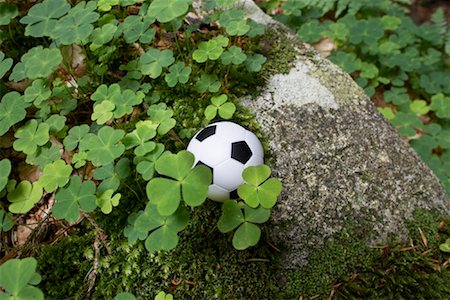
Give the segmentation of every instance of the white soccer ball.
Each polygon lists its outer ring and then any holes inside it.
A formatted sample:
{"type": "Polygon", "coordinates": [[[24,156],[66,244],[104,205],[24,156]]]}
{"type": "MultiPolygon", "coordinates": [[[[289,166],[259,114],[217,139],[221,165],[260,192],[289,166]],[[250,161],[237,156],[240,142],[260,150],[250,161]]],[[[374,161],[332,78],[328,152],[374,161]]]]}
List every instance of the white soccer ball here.
{"type": "Polygon", "coordinates": [[[239,125],[232,122],[223,121],[211,124],[194,135],[186,149],[195,155],[195,165],[201,164],[210,168],[213,176],[213,182],[209,187],[208,198],[217,201],[221,201],[238,198],[237,189],[244,181],[242,177],[242,172],[246,167],[259,165],[264,163],[263,154],[263,148],[256,135],[239,125]]]}

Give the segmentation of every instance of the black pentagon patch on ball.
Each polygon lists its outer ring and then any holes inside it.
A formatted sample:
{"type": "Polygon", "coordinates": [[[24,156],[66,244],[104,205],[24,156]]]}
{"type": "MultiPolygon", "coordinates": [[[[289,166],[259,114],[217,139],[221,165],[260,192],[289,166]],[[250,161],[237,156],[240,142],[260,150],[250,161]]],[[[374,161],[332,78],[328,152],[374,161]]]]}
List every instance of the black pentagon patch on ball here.
{"type": "Polygon", "coordinates": [[[237,192],[237,189],[236,189],[230,192],[230,199],[235,199],[239,198],[239,196],[237,192]]]}
{"type": "Polygon", "coordinates": [[[212,126],[207,127],[200,131],[196,137],[197,140],[201,142],[210,136],[214,135],[216,131],[216,125],[212,125],[212,126]]]}
{"type": "Polygon", "coordinates": [[[232,150],[231,157],[236,160],[244,164],[250,159],[252,155],[252,151],[248,145],[245,141],[240,141],[238,142],[232,143],[232,150]]]}
{"type": "Polygon", "coordinates": [[[213,179],[213,168],[212,168],[201,161],[198,161],[195,166],[202,165],[203,165],[209,168],[211,172],[212,177],[213,179]]]}

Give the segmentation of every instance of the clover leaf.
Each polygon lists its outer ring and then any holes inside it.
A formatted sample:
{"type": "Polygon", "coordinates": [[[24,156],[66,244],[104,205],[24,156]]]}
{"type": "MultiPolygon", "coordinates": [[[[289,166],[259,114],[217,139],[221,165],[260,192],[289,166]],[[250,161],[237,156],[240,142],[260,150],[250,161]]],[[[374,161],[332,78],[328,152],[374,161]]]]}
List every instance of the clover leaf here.
{"type": "Polygon", "coordinates": [[[93,23],[98,20],[99,14],[95,11],[96,7],[96,3],[92,1],[86,3],[83,1],[71,9],[67,15],[63,17],[56,23],[52,36],[55,39],[60,43],[64,45],[77,44],[75,43],[86,44],[89,36],[90,36],[94,29],[93,23]]]}
{"type": "Polygon", "coordinates": [[[107,190],[112,190],[116,191],[119,188],[121,181],[125,180],[130,174],[130,162],[128,158],[122,157],[115,165],[111,164],[106,165],[96,169],[93,175],[94,179],[98,180],[102,180],[101,184],[98,187],[98,193],[102,193],[107,190]]]}
{"type": "Polygon", "coordinates": [[[247,57],[243,52],[241,48],[236,46],[231,46],[228,50],[224,52],[221,56],[222,63],[225,65],[234,64],[234,65],[238,65],[244,62],[247,58],[247,57]]]}
{"type": "Polygon", "coordinates": [[[122,130],[114,129],[108,126],[104,126],[98,131],[97,135],[93,134],[89,134],[84,137],[80,142],[79,149],[87,152],[87,158],[91,161],[94,166],[100,166],[109,164],[122,155],[125,149],[124,145],[120,143],[121,140],[126,133],[122,130]]]}
{"type": "MultiPolygon", "coordinates": [[[[11,67],[13,63],[13,60],[10,58],[3,59],[5,58],[4,52],[0,51],[0,78],[2,78],[11,67]]],[[[1,10],[1,5],[0,8],[1,10]]]]}
{"type": "Polygon", "coordinates": [[[63,129],[65,125],[67,118],[64,116],[53,114],[44,122],[49,125],[49,134],[51,135],[55,135],[63,129]]]}
{"type": "Polygon", "coordinates": [[[6,133],[11,127],[24,119],[26,115],[26,109],[29,105],[24,101],[23,96],[16,92],[9,92],[1,98],[0,107],[0,136],[6,133]]]}
{"type": "Polygon", "coordinates": [[[44,295],[40,289],[34,286],[40,283],[41,277],[36,271],[37,263],[36,259],[32,257],[21,259],[10,259],[0,266],[0,286],[6,293],[0,293],[0,297],[3,299],[32,299],[39,300],[44,299],[44,295]]]}
{"type": "Polygon", "coordinates": [[[58,146],[54,145],[44,145],[43,147],[39,147],[36,152],[30,155],[27,155],[26,162],[28,164],[33,165],[37,165],[39,170],[43,170],[43,168],[47,165],[52,163],[61,158],[61,154],[59,149],[58,146]]]}
{"type": "Polygon", "coordinates": [[[350,73],[360,69],[362,63],[360,59],[356,57],[356,54],[352,53],[348,53],[338,50],[340,51],[335,52],[330,58],[330,60],[336,64],[344,70],[345,72],[350,73]]]}
{"type": "Polygon", "coordinates": [[[148,16],[155,18],[162,23],[166,23],[171,21],[183,15],[188,11],[189,7],[188,1],[184,0],[173,0],[169,1],[165,0],[154,0],[148,8],[148,16]]]}
{"type": "Polygon", "coordinates": [[[142,157],[137,156],[135,157],[133,162],[136,164],[136,168],[137,172],[141,175],[144,180],[149,181],[152,177],[153,179],[154,171],[154,167],[157,160],[161,155],[164,151],[164,145],[160,143],[157,143],[154,149],[142,157]]]}
{"type": "Polygon", "coordinates": [[[94,51],[112,40],[118,28],[115,24],[109,23],[107,23],[101,27],[97,28],[92,32],[92,44],[90,45],[90,49],[94,51]]]}
{"type": "Polygon", "coordinates": [[[45,191],[49,193],[55,191],[58,187],[62,187],[66,185],[72,172],[72,167],[66,164],[65,161],[60,159],[52,163],[45,166],[43,171],[43,175],[39,179],[39,183],[45,190],[45,191]]]}
{"type": "Polygon", "coordinates": [[[236,109],[235,105],[231,102],[227,102],[228,97],[224,94],[221,94],[223,95],[212,97],[211,100],[211,104],[207,106],[204,112],[204,114],[207,120],[211,120],[215,118],[218,112],[221,118],[226,119],[231,119],[236,109]]]}
{"type": "Polygon", "coordinates": [[[202,74],[200,78],[195,85],[195,90],[200,93],[203,93],[208,91],[212,93],[214,93],[218,92],[221,86],[221,82],[218,80],[218,76],[214,74],[202,74]]]}
{"type": "Polygon", "coordinates": [[[55,203],[52,209],[52,212],[55,217],[59,219],[64,219],[70,222],[74,222],[80,217],[80,208],[87,212],[92,212],[96,207],[96,198],[95,194],[96,190],[96,186],[94,182],[89,180],[89,181],[82,182],[80,176],[72,176],[68,185],[68,186],[59,189],[55,196],[55,203]]]}
{"type": "Polygon", "coordinates": [[[124,21],[120,26],[120,28],[123,33],[124,38],[127,43],[133,43],[137,41],[147,44],[152,41],[157,30],[153,28],[149,28],[150,24],[153,23],[154,19],[147,16],[142,17],[140,16],[131,15],[126,17],[124,21]]]}
{"type": "Polygon", "coordinates": [[[416,114],[410,112],[406,113],[399,111],[391,121],[391,125],[397,126],[399,133],[403,136],[407,136],[411,137],[416,135],[416,129],[421,128],[423,125],[422,121],[418,118],[416,114]]]}
{"type": "Polygon", "coordinates": [[[383,25],[379,19],[371,18],[367,20],[359,20],[353,24],[353,25],[350,29],[350,42],[354,44],[359,44],[363,42],[368,45],[375,44],[378,40],[384,36],[384,30],[383,25]]]}
{"type": "Polygon", "coordinates": [[[318,42],[322,37],[321,30],[320,31],[321,25],[318,20],[313,19],[313,20],[307,22],[301,26],[297,33],[298,36],[304,41],[310,43],[318,42]]]}
{"type": "Polygon", "coordinates": [[[244,17],[244,12],[233,8],[225,11],[220,14],[219,22],[221,26],[225,27],[226,32],[230,35],[234,35],[241,36],[245,34],[250,30],[250,26],[247,23],[244,17]]]}
{"type": "Polygon", "coordinates": [[[439,247],[440,250],[444,252],[450,253],[450,238],[446,240],[445,243],[441,244],[439,247]]]}
{"type": "Polygon", "coordinates": [[[259,54],[255,54],[253,55],[248,55],[246,60],[245,63],[246,67],[249,72],[257,72],[261,70],[262,66],[266,61],[267,60],[263,55],[259,54]]]}
{"type": "Polygon", "coordinates": [[[110,101],[106,100],[94,106],[93,114],[91,115],[91,119],[97,122],[97,124],[101,125],[105,123],[113,117],[113,111],[115,108],[115,104],[110,101]]]}
{"type": "Polygon", "coordinates": [[[28,155],[32,154],[36,151],[38,146],[41,146],[48,142],[49,138],[49,125],[45,123],[38,124],[35,119],[31,119],[24,125],[18,129],[14,135],[17,139],[13,144],[13,148],[17,151],[21,151],[28,155]]]}
{"type": "Polygon", "coordinates": [[[18,66],[23,69],[24,76],[30,79],[34,79],[47,77],[51,75],[57,68],[62,61],[62,56],[60,50],[57,48],[50,49],[48,48],[43,48],[43,46],[38,46],[31,49],[21,57],[22,64],[16,65],[13,71],[14,72],[18,66]]]}
{"type": "Polygon", "coordinates": [[[184,63],[182,62],[178,62],[170,67],[169,69],[169,73],[165,75],[164,79],[167,83],[169,87],[173,87],[178,83],[183,83],[181,84],[187,83],[189,79],[189,75],[190,75],[192,71],[192,67],[186,67],[184,63]]]}
{"type": "Polygon", "coordinates": [[[136,93],[129,89],[125,89],[121,94],[117,94],[112,96],[111,100],[115,107],[113,112],[114,118],[119,118],[129,114],[133,111],[133,107],[137,105],[141,104],[145,96],[144,92],[138,92],[136,93]]]}
{"type": "Polygon", "coordinates": [[[443,119],[447,119],[450,118],[450,97],[445,97],[444,94],[440,93],[431,97],[431,101],[430,108],[431,110],[436,112],[436,116],[443,119]]]}
{"type": "Polygon", "coordinates": [[[8,231],[14,226],[14,222],[11,215],[7,213],[2,209],[0,209],[0,232],[4,232],[8,231]]]}
{"type": "Polygon", "coordinates": [[[56,25],[58,18],[66,14],[70,9],[70,5],[64,0],[46,0],[41,3],[32,6],[28,12],[27,16],[21,18],[20,23],[27,24],[25,31],[26,36],[40,37],[47,36],[51,36],[52,32],[56,25]]]}
{"type": "Polygon", "coordinates": [[[253,38],[259,35],[263,35],[265,31],[265,25],[260,23],[258,23],[252,20],[251,19],[248,25],[250,26],[250,27],[249,31],[246,34],[247,36],[253,38]]]}
{"type": "Polygon", "coordinates": [[[220,232],[226,233],[238,228],[234,234],[232,242],[234,247],[238,250],[243,250],[249,247],[257,244],[260,238],[261,232],[258,226],[253,223],[261,224],[267,221],[270,216],[270,210],[262,207],[252,208],[244,204],[244,213],[243,215],[242,210],[238,203],[232,200],[228,200],[222,204],[222,214],[217,225],[220,232]]]}
{"type": "Polygon", "coordinates": [[[384,95],[384,100],[387,102],[391,102],[397,105],[400,105],[405,104],[410,102],[410,99],[408,94],[406,88],[400,87],[402,88],[392,87],[391,88],[391,89],[384,92],[383,97],[384,95]]]}
{"type": "Polygon", "coordinates": [[[167,294],[163,291],[161,291],[155,296],[154,300],[173,300],[173,295],[172,295],[168,293],[167,294]]]}
{"type": "Polygon", "coordinates": [[[71,151],[75,149],[84,136],[88,134],[89,130],[89,126],[86,124],[82,124],[82,125],[73,127],[69,130],[68,134],[64,139],[63,143],[66,150],[71,151]]]}
{"type": "Polygon", "coordinates": [[[244,200],[246,204],[253,208],[257,208],[260,204],[264,208],[270,208],[274,206],[278,196],[281,192],[282,188],[281,182],[276,178],[267,179],[270,177],[270,168],[265,165],[260,165],[258,166],[250,166],[245,169],[242,174],[243,178],[246,183],[242,184],[238,187],[238,195],[244,200]]]}
{"type": "Polygon", "coordinates": [[[228,45],[229,39],[221,35],[217,37],[209,40],[205,42],[201,42],[198,47],[193,53],[192,56],[195,61],[199,63],[205,62],[208,60],[217,60],[222,54],[224,50],[223,48],[228,45]]]}
{"type": "Polygon", "coordinates": [[[173,114],[173,110],[166,107],[168,106],[164,103],[157,104],[151,105],[147,111],[147,114],[152,122],[157,125],[158,128],[157,131],[159,135],[163,135],[167,133],[171,129],[175,126],[176,120],[172,118],[173,114]]]}
{"type": "Polygon", "coordinates": [[[155,178],[149,181],[146,188],[147,195],[151,203],[157,205],[158,213],[162,216],[168,216],[174,213],[179,206],[182,197],[186,204],[193,207],[201,205],[206,199],[208,192],[208,187],[211,182],[211,173],[208,167],[199,165],[192,168],[195,160],[193,154],[187,151],[181,151],[174,155],[170,151],[166,151],[157,160],[155,166],[156,172],[169,178],[155,178]]]}
{"type": "Polygon", "coordinates": [[[114,300],[136,300],[136,297],[132,294],[128,292],[121,292],[117,294],[114,298],[114,300]]]}
{"type": "Polygon", "coordinates": [[[156,146],[156,144],[149,140],[156,136],[156,130],[159,125],[154,123],[150,120],[143,121],[139,121],[136,125],[136,129],[126,135],[123,140],[126,149],[130,149],[136,147],[134,153],[138,156],[143,156],[148,153],[152,151],[156,146]]]}
{"type": "Polygon", "coordinates": [[[15,18],[18,14],[19,13],[17,5],[9,3],[0,3],[0,26],[7,25],[10,23],[11,19],[15,18]]]}
{"type": "Polygon", "coordinates": [[[7,158],[0,160],[0,170],[2,170],[1,174],[0,175],[0,192],[6,187],[8,180],[9,175],[11,171],[11,163],[7,158]]]}
{"type": "Polygon", "coordinates": [[[12,204],[9,205],[9,211],[13,213],[26,213],[41,199],[43,192],[41,185],[37,182],[31,183],[28,181],[21,181],[17,186],[8,193],[7,198],[12,204]]]}
{"type": "Polygon", "coordinates": [[[430,109],[426,101],[422,100],[413,100],[409,105],[410,110],[418,115],[424,115],[428,113],[430,109]]]}
{"type": "Polygon", "coordinates": [[[75,166],[76,169],[80,168],[86,164],[87,157],[87,153],[84,151],[79,151],[73,155],[71,163],[75,166]]]}
{"type": "Polygon", "coordinates": [[[113,196],[115,190],[109,189],[99,195],[96,199],[96,203],[98,207],[100,207],[101,211],[105,214],[108,214],[112,212],[112,208],[117,206],[121,197],[121,193],[118,193],[113,196]]]}
{"type": "Polygon", "coordinates": [[[154,79],[159,77],[162,72],[162,68],[171,65],[175,60],[173,56],[173,52],[170,50],[161,50],[156,49],[152,48],[139,57],[139,63],[140,71],[145,75],[149,75],[150,78],[154,79]]]}
{"type": "Polygon", "coordinates": [[[29,103],[34,102],[35,106],[40,106],[42,102],[50,98],[51,94],[51,91],[48,85],[41,79],[37,79],[33,81],[32,85],[28,87],[25,91],[24,96],[24,101],[29,103]]]}
{"type": "Polygon", "coordinates": [[[113,102],[113,97],[118,97],[121,93],[121,89],[119,85],[117,84],[112,84],[109,86],[105,85],[107,84],[101,84],[91,96],[91,100],[95,101],[97,105],[98,104],[106,100],[113,102]]]}

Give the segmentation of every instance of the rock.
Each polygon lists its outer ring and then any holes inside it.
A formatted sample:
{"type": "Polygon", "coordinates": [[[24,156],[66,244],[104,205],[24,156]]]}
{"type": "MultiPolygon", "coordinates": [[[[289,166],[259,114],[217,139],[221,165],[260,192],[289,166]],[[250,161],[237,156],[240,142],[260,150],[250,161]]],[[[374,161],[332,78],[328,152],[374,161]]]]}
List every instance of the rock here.
{"type": "Polygon", "coordinates": [[[271,236],[276,247],[282,249],[281,270],[293,270],[306,266],[311,253],[318,251],[338,233],[353,227],[361,234],[359,238],[366,240],[368,246],[386,243],[390,238],[401,240],[408,235],[405,223],[417,209],[433,210],[443,215],[450,215],[450,202],[446,193],[435,176],[408,145],[377,111],[371,101],[349,75],[322,57],[311,47],[301,42],[282,25],[269,18],[251,1],[240,1],[239,5],[243,5],[251,18],[268,26],[268,34],[283,51],[267,58],[273,66],[286,64],[283,57],[288,53],[295,53],[287,73],[272,73],[265,86],[256,96],[245,99],[244,104],[253,110],[265,136],[269,141],[269,150],[274,158],[272,167],[275,174],[281,178],[285,189],[272,215],[271,236]]]}

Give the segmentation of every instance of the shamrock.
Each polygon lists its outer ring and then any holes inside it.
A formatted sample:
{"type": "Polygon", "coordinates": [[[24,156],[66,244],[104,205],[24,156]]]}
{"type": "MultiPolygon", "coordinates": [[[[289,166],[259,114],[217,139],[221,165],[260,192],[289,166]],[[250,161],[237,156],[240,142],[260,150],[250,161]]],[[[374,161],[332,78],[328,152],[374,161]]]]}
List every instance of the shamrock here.
{"type": "Polygon", "coordinates": [[[62,61],[62,56],[60,50],[57,48],[50,49],[48,48],[43,48],[43,46],[38,46],[31,49],[21,57],[22,64],[17,64],[13,70],[13,74],[16,70],[16,68],[23,69],[23,75],[31,79],[43,78],[49,76],[56,70],[58,66],[62,61]]]}
{"type": "Polygon", "coordinates": [[[67,136],[65,137],[63,142],[66,150],[70,151],[75,149],[84,136],[88,134],[89,130],[89,126],[87,124],[83,124],[81,125],[72,127],[69,131],[67,136]]]}
{"type": "Polygon", "coordinates": [[[44,298],[42,291],[34,286],[39,284],[41,280],[41,276],[36,271],[37,263],[36,259],[32,257],[21,259],[13,259],[7,260],[4,264],[0,266],[0,287],[4,289],[5,293],[1,293],[0,296],[4,299],[28,299],[43,300],[44,298]]]}
{"type": "Polygon", "coordinates": [[[154,167],[157,160],[161,155],[164,151],[164,145],[160,143],[155,144],[155,148],[144,156],[136,156],[133,161],[136,165],[136,168],[137,172],[141,174],[143,179],[147,181],[148,181],[153,177],[154,173],[154,167]]]}
{"type": "Polygon", "coordinates": [[[46,0],[41,3],[32,6],[27,15],[20,20],[20,23],[27,24],[25,31],[26,36],[40,37],[47,36],[51,36],[52,32],[57,24],[57,19],[62,16],[66,14],[70,9],[70,5],[64,0],[46,0]]]}
{"type": "Polygon", "coordinates": [[[123,140],[124,146],[128,149],[136,147],[134,153],[138,156],[143,156],[147,153],[151,152],[155,148],[156,144],[149,140],[156,136],[156,129],[158,128],[158,124],[153,123],[151,120],[146,120],[144,121],[139,121],[136,125],[136,129],[126,135],[123,140]]]}
{"type": "Polygon", "coordinates": [[[113,112],[112,112],[115,108],[115,104],[110,101],[106,100],[96,105],[94,105],[94,109],[93,113],[91,116],[92,120],[97,122],[97,124],[101,125],[113,118],[113,112]]]}
{"type": "Polygon", "coordinates": [[[96,207],[96,198],[95,194],[96,190],[96,186],[94,182],[89,180],[89,181],[82,182],[80,176],[72,176],[68,185],[68,186],[59,189],[55,196],[55,203],[52,209],[52,212],[55,217],[59,219],[64,219],[70,222],[75,222],[79,218],[80,214],[79,210],[80,208],[87,212],[92,212],[96,207]]]}
{"type": "Polygon", "coordinates": [[[450,97],[445,97],[444,94],[440,93],[431,97],[431,104],[429,108],[434,111],[436,112],[437,117],[444,119],[446,119],[450,118],[450,97]]]}
{"type": "Polygon", "coordinates": [[[207,106],[204,112],[204,114],[207,120],[211,120],[215,118],[217,114],[218,113],[221,118],[226,119],[231,119],[236,109],[235,105],[231,102],[227,102],[228,97],[224,94],[221,94],[223,95],[212,97],[211,100],[211,104],[207,106]]]}
{"type": "Polygon", "coordinates": [[[227,46],[229,39],[223,36],[219,36],[206,42],[201,42],[198,47],[198,49],[193,52],[192,56],[195,61],[199,63],[205,62],[208,60],[216,60],[220,57],[223,52],[223,48],[227,46]]]}
{"type": "Polygon", "coordinates": [[[187,82],[192,71],[192,67],[186,67],[184,63],[182,62],[178,62],[170,67],[169,69],[169,73],[165,75],[165,78],[164,78],[167,83],[169,87],[174,87],[178,82],[183,84],[187,82]]]}
{"type": "Polygon", "coordinates": [[[6,133],[12,126],[21,121],[25,118],[26,114],[26,108],[30,105],[24,101],[23,96],[16,92],[10,92],[4,95],[0,103],[0,136],[6,133]]]}
{"type": "Polygon", "coordinates": [[[164,103],[157,104],[151,105],[147,111],[147,113],[153,123],[156,124],[158,128],[157,131],[159,135],[163,135],[167,133],[171,129],[175,126],[176,122],[172,117],[173,115],[173,110],[166,107],[168,106],[164,103]]]}
{"type": "Polygon", "coordinates": [[[118,193],[113,196],[114,190],[110,189],[108,189],[99,195],[96,199],[96,203],[98,207],[100,207],[101,211],[105,214],[108,214],[112,212],[112,208],[118,205],[121,197],[121,193],[118,193]]]}
{"type": "Polygon", "coordinates": [[[211,173],[208,167],[201,165],[196,166],[192,168],[194,162],[194,158],[193,154],[187,151],[181,151],[176,154],[166,151],[157,160],[155,166],[156,172],[169,178],[155,178],[149,181],[146,187],[147,195],[151,203],[157,206],[158,213],[162,216],[168,216],[174,213],[178,208],[182,197],[186,204],[193,207],[201,205],[206,199],[208,192],[208,187],[211,182],[211,173]]]}
{"type": "Polygon", "coordinates": [[[36,152],[30,155],[27,155],[26,162],[28,164],[33,165],[37,165],[39,169],[39,170],[43,170],[43,168],[47,165],[52,163],[61,158],[61,154],[59,149],[58,146],[50,144],[51,145],[44,145],[43,147],[39,147],[36,152]]]}
{"type": "Polygon", "coordinates": [[[260,205],[264,208],[269,209],[275,205],[276,200],[282,189],[282,185],[278,178],[272,178],[268,179],[271,171],[269,167],[265,165],[261,165],[257,166],[252,166],[248,167],[243,171],[242,176],[245,182],[238,187],[238,194],[245,202],[249,207],[255,208],[260,205]]]}
{"type": "Polygon", "coordinates": [[[227,200],[222,206],[222,214],[217,225],[220,232],[226,233],[238,228],[234,234],[232,242],[234,247],[239,250],[243,250],[251,246],[256,245],[260,238],[261,232],[260,228],[255,223],[257,224],[266,222],[270,216],[270,210],[262,207],[252,208],[244,204],[244,215],[239,204],[232,200],[227,200]]]}
{"type": "Polygon", "coordinates": [[[12,204],[9,205],[9,211],[13,213],[26,213],[41,199],[43,192],[41,185],[37,182],[31,183],[28,181],[21,181],[17,186],[8,193],[7,198],[12,204]]]}
{"type": "Polygon", "coordinates": [[[72,167],[66,164],[65,161],[60,159],[52,163],[45,166],[43,171],[43,175],[39,179],[39,183],[45,190],[45,191],[49,193],[55,191],[58,187],[62,187],[66,185],[72,172],[72,167]]]}
{"type": "Polygon", "coordinates": [[[127,43],[133,43],[139,40],[139,42],[144,43],[150,43],[153,39],[157,30],[153,28],[149,28],[150,24],[153,23],[154,19],[147,16],[142,17],[140,16],[131,15],[126,17],[124,21],[120,26],[121,31],[123,32],[123,37],[127,43]]]}
{"type": "Polygon", "coordinates": [[[202,74],[200,78],[195,85],[195,90],[200,93],[203,93],[208,91],[212,93],[218,92],[221,86],[221,82],[218,80],[218,76],[214,74],[213,75],[207,74],[202,74]]]}
{"type": "Polygon", "coordinates": [[[40,106],[42,102],[50,98],[51,94],[51,91],[47,84],[41,79],[37,79],[32,82],[32,85],[28,87],[25,91],[24,96],[24,101],[27,102],[34,102],[35,106],[40,106]]]}
{"type": "Polygon", "coordinates": [[[122,157],[115,165],[111,163],[111,164],[106,165],[96,169],[93,175],[94,179],[102,181],[98,188],[97,192],[102,193],[109,189],[116,191],[119,187],[121,182],[130,176],[131,171],[130,168],[130,162],[128,158],[122,157]]]}
{"type": "Polygon", "coordinates": [[[148,9],[148,16],[155,18],[162,23],[166,23],[171,21],[183,15],[187,12],[189,8],[188,1],[184,0],[173,0],[169,1],[165,0],[153,0],[148,9]]]}
{"type": "Polygon", "coordinates": [[[234,64],[234,65],[238,65],[244,62],[247,58],[247,57],[243,52],[241,48],[236,46],[231,46],[228,50],[224,52],[221,56],[222,63],[225,65],[234,64]]]}
{"type": "Polygon", "coordinates": [[[14,135],[17,139],[13,144],[13,148],[17,151],[21,151],[28,155],[32,154],[36,151],[38,146],[44,145],[49,139],[49,125],[45,123],[38,124],[35,119],[31,119],[24,125],[18,129],[14,135]]]}
{"type": "Polygon", "coordinates": [[[263,55],[259,54],[255,54],[253,55],[248,55],[246,60],[245,63],[246,67],[249,72],[257,72],[261,70],[262,66],[266,61],[267,60],[263,55]]]}
{"type": "Polygon", "coordinates": [[[7,25],[10,23],[11,19],[15,18],[18,14],[19,13],[17,5],[8,3],[0,3],[0,26],[7,25]]]}
{"type": "Polygon", "coordinates": [[[162,68],[171,65],[175,60],[173,56],[173,52],[170,50],[163,50],[161,51],[157,49],[152,48],[139,57],[139,62],[140,70],[144,75],[148,75],[154,79],[159,77],[162,72],[162,68]]]}

